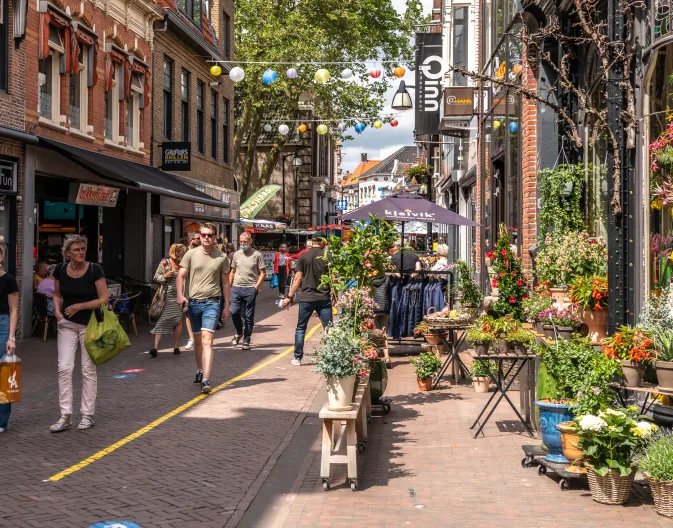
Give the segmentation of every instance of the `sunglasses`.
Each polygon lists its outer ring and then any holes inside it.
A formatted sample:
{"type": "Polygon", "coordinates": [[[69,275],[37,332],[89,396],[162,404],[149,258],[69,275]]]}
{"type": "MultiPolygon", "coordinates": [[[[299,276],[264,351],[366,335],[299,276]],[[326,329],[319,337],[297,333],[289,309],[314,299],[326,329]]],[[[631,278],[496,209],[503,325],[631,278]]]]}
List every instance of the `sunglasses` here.
{"type": "Polygon", "coordinates": [[[200,236],[206,238],[211,238],[215,237],[215,234],[207,234],[201,233],[200,236]]]}

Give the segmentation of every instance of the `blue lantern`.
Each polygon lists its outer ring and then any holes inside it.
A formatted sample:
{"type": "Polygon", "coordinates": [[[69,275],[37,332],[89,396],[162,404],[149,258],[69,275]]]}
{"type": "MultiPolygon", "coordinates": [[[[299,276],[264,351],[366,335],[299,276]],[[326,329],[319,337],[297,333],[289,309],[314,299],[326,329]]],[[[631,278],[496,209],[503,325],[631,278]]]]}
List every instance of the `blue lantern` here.
{"type": "Polygon", "coordinates": [[[272,69],[268,69],[263,73],[262,78],[262,82],[267,85],[269,85],[276,81],[277,77],[277,73],[273,70],[272,69]]]}
{"type": "Polygon", "coordinates": [[[511,133],[516,133],[517,131],[518,126],[516,122],[510,122],[509,125],[509,129],[511,133]]]}
{"type": "Polygon", "coordinates": [[[358,122],[355,126],[355,131],[359,134],[360,134],[365,130],[366,126],[363,122],[358,122]]]}
{"type": "Polygon", "coordinates": [[[381,191],[383,190],[383,187],[378,187],[378,190],[381,191]]]}

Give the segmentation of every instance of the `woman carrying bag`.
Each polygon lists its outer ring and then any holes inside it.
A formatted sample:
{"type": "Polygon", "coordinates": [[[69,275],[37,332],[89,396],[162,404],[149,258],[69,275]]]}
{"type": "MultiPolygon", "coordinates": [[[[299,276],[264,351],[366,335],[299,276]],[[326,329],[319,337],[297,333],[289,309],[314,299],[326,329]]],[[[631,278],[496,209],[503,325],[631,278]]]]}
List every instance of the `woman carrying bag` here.
{"type": "Polygon", "coordinates": [[[151,331],[154,336],[154,347],[149,351],[151,358],[156,358],[158,354],[158,348],[161,336],[174,333],[174,355],[180,355],[179,342],[181,338],[183,310],[177,303],[177,296],[176,281],[179,265],[186,251],[186,247],[181,244],[173,244],[169,250],[169,259],[163,259],[160,263],[154,276],[154,280],[160,283],[164,297],[163,308],[155,326],[151,331]]]}
{"type": "Polygon", "coordinates": [[[279,298],[285,298],[286,283],[287,277],[291,272],[291,260],[287,254],[287,245],[283,242],[280,246],[279,251],[275,254],[274,263],[274,273],[277,278],[277,285],[279,292],[279,298]]]}
{"type": "Polygon", "coordinates": [[[53,432],[60,432],[70,427],[73,401],[73,388],[72,377],[78,345],[81,351],[82,373],[82,394],[81,409],[82,417],[77,429],[82,430],[90,429],[94,424],[93,417],[95,410],[97,387],[96,367],[85,347],[85,336],[93,311],[108,303],[109,296],[103,271],[100,265],[86,261],[87,241],[86,237],[78,235],[67,235],[62,248],[64,263],[54,270],[54,306],[58,329],[58,374],[60,419],[49,428],[53,432]]]}
{"type": "MultiPolygon", "coordinates": [[[[14,355],[16,351],[16,342],[15,338],[18,309],[18,287],[16,279],[11,275],[0,269],[0,355],[7,354],[14,355]]],[[[8,429],[8,424],[11,412],[11,403],[4,403],[0,405],[0,433],[4,432],[8,429]]],[[[5,243],[0,243],[0,262],[4,262],[5,252],[5,243]]]]}

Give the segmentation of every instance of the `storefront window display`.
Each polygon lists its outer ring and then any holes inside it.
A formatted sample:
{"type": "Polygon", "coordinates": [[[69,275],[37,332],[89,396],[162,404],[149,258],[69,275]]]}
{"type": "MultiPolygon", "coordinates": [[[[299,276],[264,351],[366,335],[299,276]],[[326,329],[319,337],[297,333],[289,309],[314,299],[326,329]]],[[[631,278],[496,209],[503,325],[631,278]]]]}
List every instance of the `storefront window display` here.
{"type": "MultiPolygon", "coordinates": [[[[587,195],[585,205],[586,210],[587,226],[591,235],[606,238],[607,234],[608,197],[607,152],[607,138],[605,133],[600,134],[594,142],[590,139],[596,118],[588,117],[585,133],[587,140],[587,146],[584,150],[585,157],[584,162],[588,169],[586,180],[587,195]]],[[[596,109],[604,100],[604,87],[602,84],[594,88],[591,94],[592,104],[596,109]]]]}

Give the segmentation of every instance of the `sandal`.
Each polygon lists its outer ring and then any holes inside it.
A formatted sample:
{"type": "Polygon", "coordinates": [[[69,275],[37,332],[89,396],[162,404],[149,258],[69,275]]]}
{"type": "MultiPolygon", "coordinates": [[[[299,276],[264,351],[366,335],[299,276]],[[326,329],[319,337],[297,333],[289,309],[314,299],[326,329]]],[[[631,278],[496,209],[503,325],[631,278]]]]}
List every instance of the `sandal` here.
{"type": "Polygon", "coordinates": [[[59,421],[54,424],[50,426],[50,431],[53,433],[61,432],[71,427],[72,426],[72,422],[69,415],[62,415],[59,419],[59,421]]]}
{"type": "Polygon", "coordinates": [[[92,428],[95,424],[95,423],[92,417],[84,415],[81,420],[79,425],[77,427],[78,430],[86,430],[92,428]]]}

